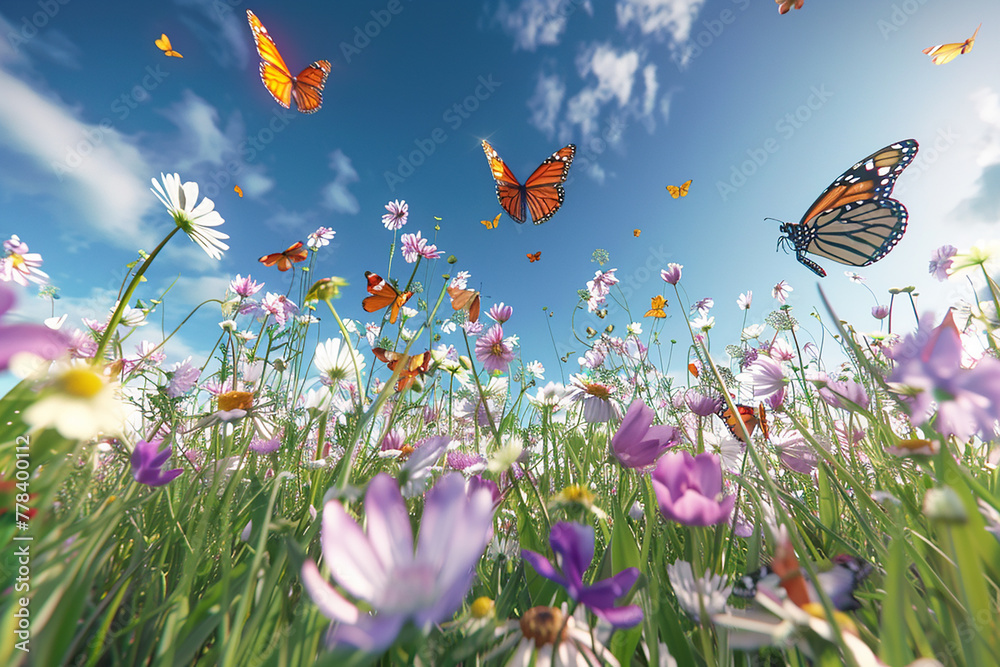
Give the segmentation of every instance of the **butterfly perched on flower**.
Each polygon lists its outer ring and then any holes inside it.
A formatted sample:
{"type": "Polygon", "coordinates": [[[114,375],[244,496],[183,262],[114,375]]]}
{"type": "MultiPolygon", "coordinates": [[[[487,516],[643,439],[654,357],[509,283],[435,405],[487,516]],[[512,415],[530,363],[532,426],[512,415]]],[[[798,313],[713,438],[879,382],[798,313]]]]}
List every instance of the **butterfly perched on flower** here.
{"type": "Polygon", "coordinates": [[[908,213],[901,203],[889,197],[898,176],[913,160],[919,147],[916,140],[908,139],[882,148],[851,167],[828,186],[807,211],[799,223],[782,223],[778,246],[793,247],[798,260],[821,278],[827,272],[804,253],[811,253],[851,266],[867,266],[883,258],[901,239],[906,228],[908,213]]]}
{"type": "Polygon", "coordinates": [[[416,379],[427,372],[432,358],[430,351],[415,355],[408,355],[392,351],[388,351],[383,348],[373,348],[372,352],[377,358],[386,363],[389,370],[395,372],[399,366],[399,377],[395,386],[396,392],[402,392],[411,386],[416,379]]]}
{"type": "Polygon", "coordinates": [[[665,187],[674,199],[687,196],[692,180],[690,179],[678,186],[669,185],[665,187]]]}
{"type": "Polygon", "coordinates": [[[634,229],[633,233],[634,235],[634,237],[639,237],[641,233],[641,230],[639,229],[634,229]]]}
{"type": "Polygon", "coordinates": [[[527,253],[527,257],[530,263],[532,263],[540,260],[541,251],[533,253],[527,253]]]}
{"type": "Polygon", "coordinates": [[[503,213],[498,213],[492,221],[488,220],[481,220],[481,224],[486,225],[487,230],[496,229],[498,226],[499,221],[503,213]]]}
{"type": "Polygon", "coordinates": [[[154,43],[161,51],[163,51],[165,56],[183,58],[181,54],[173,49],[170,41],[166,34],[161,34],[160,38],[155,40],[154,43]]]}
{"type": "Polygon", "coordinates": [[[739,428],[739,422],[742,421],[748,434],[752,436],[759,423],[759,419],[756,413],[752,407],[741,404],[735,404],[737,411],[738,417],[735,416],[728,406],[724,405],[715,413],[722,419],[727,428],[734,438],[746,444],[746,440],[742,432],[739,428]]]}
{"type": "Polygon", "coordinates": [[[243,192],[239,185],[234,185],[234,191],[241,199],[243,196],[243,192]]]}
{"type": "Polygon", "coordinates": [[[938,65],[942,65],[952,61],[959,55],[964,54],[972,50],[976,36],[981,25],[981,23],[970,38],[961,43],[955,43],[943,44],[923,49],[923,53],[932,57],[933,64],[938,65]]]}
{"type": "Polygon", "coordinates": [[[274,253],[260,257],[258,261],[268,267],[277,264],[279,271],[285,272],[292,268],[293,263],[303,262],[308,256],[308,250],[302,242],[297,242],[280,253],[274,253]]]}
{"type": "Polygon", "coordinates": [[[448,287],[447,292],[451,298],[451,304],[454,311],[464,310],[468,310],[468,320],[472,322],[477,322],[479,317],[481,301],[480,292],[456,287],[448,287]]]}
{"type": "Polygon", "coordinates": [[[362,308],[367,312],[374,312],[383,308],[390,308],[389,322],[393,325],[397,321],[400,309],[413,295],[413,291],[400,292],[378,275],[366,270],[367,290],[371,294],[362,301],[362,308]]]}
{"type": "Polygon", "coordinates": [[[248,8],[247,18],[255,40],[255,44],[261,60],[259,67],[261,79],[264,85],[278,104],[285,108],[289,108],[293,97],[299,111],[303,113],[314,113],[322,106],[322,91],[331,69],[330,61],[319,60],[306,67],[296,76],[292,76],[269,33],[257,17],[248,8]]]}
{"type": "MultiPolygon", "coordinates": [[[[836,609],[840,611],[852,611],[862,606],[853,595],[861,583],[874,569],[872,565],[860,558],[846,554],[840,554],[833,557],[827,568],[817,571],[817,581],[836,609]]],[[[774,590],[781,584],[781,577],[776,570],[785,568],[785,561],[780,561],[762,567],[756,571],[742,576],[734,584],[732,594],[742,598],[753,598],[756,594],[758,585],[762,584],[774,590]]],[[[804,588],[805,595],[795,602],[799,604],[819,599],[814,586],[809,578],[804,577],[803,581],[793,583],[793,590],[797,590],[800,597],[804,588]]]]}
{"type": "Polygon", "coordinates": [[[666,316],[664,309],[667,305],[667,301],[662,295],[656,295],[651,298],[651,304],[650,309],[645,313],[644,317],[665,318],[666,316]]]}
{"type": "Polygon", "coordinates": [[[489,163],[492,175],[496,183],[496,192],[498,200],[503,209],[518,223],[524,223],[529,212],[534,225],[541,224],[548,220],[558,211],[564,200],[565,195],[563,185],[566,179],[576,151],[575,145],[569,144],[547,158],[541,164],[522,185],[488,142],[483,139],[482,146],[489,163]]]}

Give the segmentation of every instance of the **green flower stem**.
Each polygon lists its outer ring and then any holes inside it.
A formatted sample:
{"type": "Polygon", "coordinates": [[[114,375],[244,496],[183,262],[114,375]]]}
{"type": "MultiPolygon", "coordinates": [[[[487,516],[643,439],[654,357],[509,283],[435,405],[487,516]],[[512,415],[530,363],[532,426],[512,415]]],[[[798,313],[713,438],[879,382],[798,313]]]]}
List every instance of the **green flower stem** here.
{"type": "Polygon", "coordinates": [[[154,259],[166,244],[181,228],[176,226],[147,257],[133,277],[125,291],[121,296],[117,307],[107,325],[104,334],[98,344],[98,348],[93,357],[95,364],[104,359],[104,353],[120,322],[122,315],[138,285],[142,280],[144,274],[154,259]]]}

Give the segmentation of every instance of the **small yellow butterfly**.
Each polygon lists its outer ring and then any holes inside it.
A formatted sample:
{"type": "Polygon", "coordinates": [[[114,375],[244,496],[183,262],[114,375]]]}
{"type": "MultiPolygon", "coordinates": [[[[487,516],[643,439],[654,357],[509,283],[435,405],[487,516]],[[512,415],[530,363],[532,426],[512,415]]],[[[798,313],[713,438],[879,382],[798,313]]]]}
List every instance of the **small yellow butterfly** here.
{"type": "Polygon", "coordinates": [[[160,38],[154,41],[154,43],[166,56],[184,58],[181,54],[173,50],[169,39],[165,34],[161,34],[160,38]]]}
{"type": "Polygon", "coordinates": [[[972,36],[963,43],[955,43],[943,44],[926,48],[922,52],[932,57],[932,62],[936,65],[942,65],[952,61],[960,54],[964,54],[970,51],[974,44],[976,36],[981,25],[981,23],[972,36]]]}
{"type": "Polygon", "coordinates": [[[674,199],[686,196],[688,193],[689,188],[692,182],[691,178],[679,186],[675,186],[669,185],[665,187],[674,199]]]}
{"type": "Polygon", "coordinates": [[[497,229],[499,221],[503,213],[499,213],[492,221],[488,220],[481,220],[481,224],[485,225],[488,230],[493,229],[497,229]]]}
{"type": "Polygon", "coordinates": [[[241,199],[243,196],[243,192],[241,188],[237,185],[234,185],[234,192],[238,194],[241,199]]]}
{"type": "Polygon", "coordinates": [[[634,235],[634,237],[639,237],[641,233],[641,230],[639,229],[634,229],[633,233],[634,235]]]}
{"type": "Polygon", "coordinates": [[[644,317],[665,318],[666,316],[664,309],[667,305],[667,301],[662,295],[657,295],[651,298],[651,309],[645,313],[644,317]]]}

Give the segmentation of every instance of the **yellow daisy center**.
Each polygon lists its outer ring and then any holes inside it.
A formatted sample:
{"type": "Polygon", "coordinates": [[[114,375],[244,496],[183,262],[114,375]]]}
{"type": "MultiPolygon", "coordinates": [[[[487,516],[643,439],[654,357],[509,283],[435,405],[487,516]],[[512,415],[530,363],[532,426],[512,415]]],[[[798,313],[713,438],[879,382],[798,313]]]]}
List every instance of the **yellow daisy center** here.
{"type": "Polygon", "coordinates": [[[235,409],[249,410],[253,404],[253,393],[242,391],[229,391],[218,396],[218,409],[222,411],[229,411],[235,409]]]}
{"type": "Polygon", "coordinates": [[[471,613],[474,618],[480,619],[486,617],[492,613],[494,606],[494,601],[488,597],[483,596],[476,599],[471,606],[471,613]]]}
{"type": "Polygon", "coordinates": [[[60,387],[64,393],[74,397],[87,399],[96,396],[104,386],[104,382],[101,376],[93,370],[88,368],[72,368],[61,376],[59,383],[60,387]]]}

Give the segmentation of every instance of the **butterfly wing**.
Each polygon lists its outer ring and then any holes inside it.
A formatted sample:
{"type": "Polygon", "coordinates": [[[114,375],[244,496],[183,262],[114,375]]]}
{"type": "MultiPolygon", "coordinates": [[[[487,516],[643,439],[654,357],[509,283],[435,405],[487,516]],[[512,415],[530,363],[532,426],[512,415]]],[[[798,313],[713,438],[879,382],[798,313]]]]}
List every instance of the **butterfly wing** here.
{"type": "Polygon", "coordinates": [[[676,199],[680,197],[680,189],[678,186],[668,185],[666,188],[673,198],[676,199]]]}
{"type": "Polygon", "coordinates": [[[569,144],[545,159],[542,163],[529,177],[524,185],[524,195],[528,209],[531,215],[533,224],[542,224],[551,218],[558,210],[564,202],[565,194],[563,184],[566,179],[576,151],[575,145],[569,144]]]}
{"type": "Polygon", "coordinates": [[[173,50],[171,43],[167,35],[161,33],[161,37],[153,42],[166,56],[184,58],[181,54],[173,50]]]}
{"type": "Polygon", "coordinates": [[[740,404],[736,404],[738,418],[727,406],[723,406],[716,414],[722,419],[730,433],[738,440],[747,444],[741,431],[738,426],[741,419],[749,435],[752,435],[759,422],[757,417],[753,408],[740,404]]]}
{"type": "Polygon", "coordinates": [[[455,311],[462,310],[468,310],[469,315],[468,320],[477,323],[480,312],[481,299],[479,291],[463,289],[455,287],[448,287],[447,291],[452,301],[452,307],[455,311]]]}
{"type": "Polygon", "coordinates": [[[260,257],[258,261],[266,267],[270,267],[277,263],[280,260],[284,259],[284,255],[281,253],[273,253],[260,257]]]}
{"type": "Polygon", "coordinates": [[[539,251],[535,253],[529,253],[526,255],[529,260],[529,264],[540,260],[540,258],[541,252],[539,251]]]}
{"type": "Polygon", "coordinates": [[[785,223],[780,229],[796,250],[797,259],[821,277],[827,274],[818,264],[805,256],[806,252],[826,257],[850,266],[867,266],[884,257],[902,239],[909,214],[901,203],[889,197],[898,176],[913,160],[918,149],[917,141],[910,139],[887,146],[854,165],[835,180],[815,201],[798,224],[785,223]]]}
{"type": "Polygon", "coordinates": [[[517,223],[523,223],[526,218],[526,203],[525,188],[520,183],[492,146],[484,139],[481,144],[490,166],[491,172],[496,184],[496,195],[501,206],[517,223]]]}
{"type": "Polygon", "coordinates": [[[313,113],[319,110],[323,102],[322,94],[324,85],[331,70],[330,61],[321,60],[313,63],[307,67],[297,76],[293,78],[291,92],[299,111],[303,113],[313,113]]]}
{"type": "Polygon", "coordinates": [[[369,271],[365,271],[365,275],[367,280],[367,290],[370,295],[364,299],[362,303],[363,309],[367,312],[374,312],[391,305],[399,295],[395,289],[380,276],[369,271]]]}
{"type": "Polygon", "coordinates": [[[239,185],[235,185],[234,188],[234,192],[237,193],[240,198],[244,197],[243,196],[243,192],[239,185]]]}
{"type": "Polygon", "coordinates": [[[921,52],[932,57],[933,64],[938,65],[942,65],[952,61],[959,55],[964,54],[970,51],[974,45],[975,39],[981,25],[981,23],[972,36],[963,43],[955,43],[943,44],[926,48],[921,52]]]}
{"type": "Polygon", "coordinates": [[[290,108],[294,79],[267,30],[253,12],[248,9],[247,16],[255,41],[256,47],[261,61],[259,67],[261,79],[264,85],[278,104],[285,108],[290,108]]]}
{"type": "Polygon", "coordinates": [[[693,179],[689,179],[680,186],[679,190],[682,197],[687,196],[689,189],[693,179]]]}
{"type": "Polygon", "coordinates": [[[634,229],[633,233],[634,235],[634,237],[639,237],[641,233],[641,230],[639,229],[634,229]]]}

